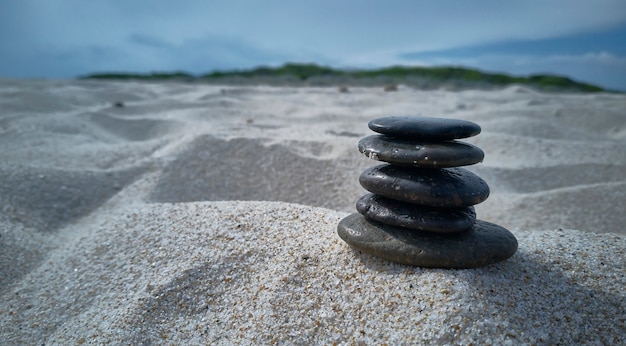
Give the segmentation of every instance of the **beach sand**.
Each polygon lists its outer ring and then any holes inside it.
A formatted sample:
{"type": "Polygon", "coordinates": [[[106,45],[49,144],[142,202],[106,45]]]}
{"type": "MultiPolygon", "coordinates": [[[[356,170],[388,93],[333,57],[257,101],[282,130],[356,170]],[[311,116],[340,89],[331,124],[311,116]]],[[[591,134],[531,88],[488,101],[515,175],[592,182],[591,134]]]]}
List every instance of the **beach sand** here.
{"type": "Polygon", "coordinates": [[[575,94],[541,93],[517,85],[494,91],[421,91],[401,86],[397,92],[384,92],[382,87],[353,88],[342,94],[336,88],[240,86],[234,87],[197,84],[81,81],[0,81],[0,333],[4,344],[208,344],[623,344],[626,340],[626,212],[626,96],[618,94],[575,94]],[[338,221],[355,210],[355,201],[366,192],[358,185],[359,172],[377,163],[358,153],[357,140],[372,133],[367,127],[368,120],[386,115],[421,115],[471,120],[482,126],[482,134],[466,140],[484,150],[485,162],[468,168],[485,179],[492,189],[489,199],[475,208],[479,219],[505,226],[518,237],[519,250],[510,260],[482,268],[467,270],[422,269],[394,264],[354,251],[335,234],[338,221]]]}

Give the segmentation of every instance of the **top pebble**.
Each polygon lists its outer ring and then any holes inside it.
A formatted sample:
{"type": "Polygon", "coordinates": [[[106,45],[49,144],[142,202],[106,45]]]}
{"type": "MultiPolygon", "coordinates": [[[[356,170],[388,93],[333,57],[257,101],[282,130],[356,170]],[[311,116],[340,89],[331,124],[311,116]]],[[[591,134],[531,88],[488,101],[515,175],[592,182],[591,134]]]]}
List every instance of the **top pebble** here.
{"type": "Polygon", "coordinates": [[[392,116],[372,119],[368,124],[369,128],[374,131],[389,136],[401,138],[440,141],[450,140],[471,137],[480,133],[482,128],[477,124],[466,120],[425,117],[392,116]]]}

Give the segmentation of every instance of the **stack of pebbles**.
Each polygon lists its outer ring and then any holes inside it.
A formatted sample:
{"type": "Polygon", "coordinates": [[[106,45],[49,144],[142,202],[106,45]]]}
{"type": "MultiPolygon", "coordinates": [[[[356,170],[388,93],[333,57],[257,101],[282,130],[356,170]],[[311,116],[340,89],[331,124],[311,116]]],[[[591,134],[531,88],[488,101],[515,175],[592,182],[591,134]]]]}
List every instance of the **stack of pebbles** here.
{"type": "Polygon", "coordinates": [[[489,187],[481,178],[469,171],[459,167],[481,162],[484,157],[483,151],[477,147],[457,140],[479,134],[481,129],[477,124],[461,120],[423,117],[385,117],[372,120],[368,124],[370,129],[381,134],[363,138],[358,144],[360,152],[372,159],[389,163],[364,170],[359,179],[362,186],[371,193],[360,198],[357,203],[358,213],[351,214],[339,222],[338,235],[353,248],[393,262],[424,267],[453,268],[472,268],[499,262],[512,256],[517,251],[517,240],[509,231],[498,225],[476,219],[476,214],[473,206],[486,200],[489,194],[489,187]]]}

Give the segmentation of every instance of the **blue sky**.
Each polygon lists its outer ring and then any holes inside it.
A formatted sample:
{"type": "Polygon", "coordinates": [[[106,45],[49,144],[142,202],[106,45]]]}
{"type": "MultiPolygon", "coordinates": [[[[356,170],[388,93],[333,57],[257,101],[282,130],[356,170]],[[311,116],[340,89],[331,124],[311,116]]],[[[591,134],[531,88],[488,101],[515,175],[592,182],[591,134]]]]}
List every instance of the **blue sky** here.
{"type": "Polygon", "coordinates": [[[183,70],[192,73],[203,73],[215,70],[242,69],[265,65],[278,65],[288,62],[311,62],[341,68],[370,68],[393,65],[459,65],[518,75],[549,73],[569,76],[577,80],[626,91],[626,0],[475,0],[471,1],[369,0],[352,1],[332,0],[227,0],[0,0],[0,77],[25,78],[71,78],[89,73],[106,71],[139,72],[183,70]]]}

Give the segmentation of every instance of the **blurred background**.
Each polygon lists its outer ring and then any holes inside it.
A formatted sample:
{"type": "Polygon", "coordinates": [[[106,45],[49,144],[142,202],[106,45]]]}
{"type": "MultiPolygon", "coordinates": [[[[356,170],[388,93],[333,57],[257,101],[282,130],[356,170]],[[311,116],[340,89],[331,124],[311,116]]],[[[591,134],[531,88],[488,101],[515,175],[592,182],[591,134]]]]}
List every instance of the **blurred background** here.
{"type": "Polygon", "coordinates": [[[122,0],[94,1],[72,0],[0,0],[0,78],[73,78],[96,72],[146,73],[156,71],[182,71],[193,74],[254,68],[260,66],[280,66],[286,63],[313,63],[338,69],[371,69],[395,65],[414,66],[462,66],[516,75],[544,73],[567,76],[575,80],[614,90],[626,91],[626,2],[622,0],[569,1],[553,0],[498,1],[494,0],[459,1],[413,1],[409,0],[353,1],[232,0],[228,1],[122,0]]]}

